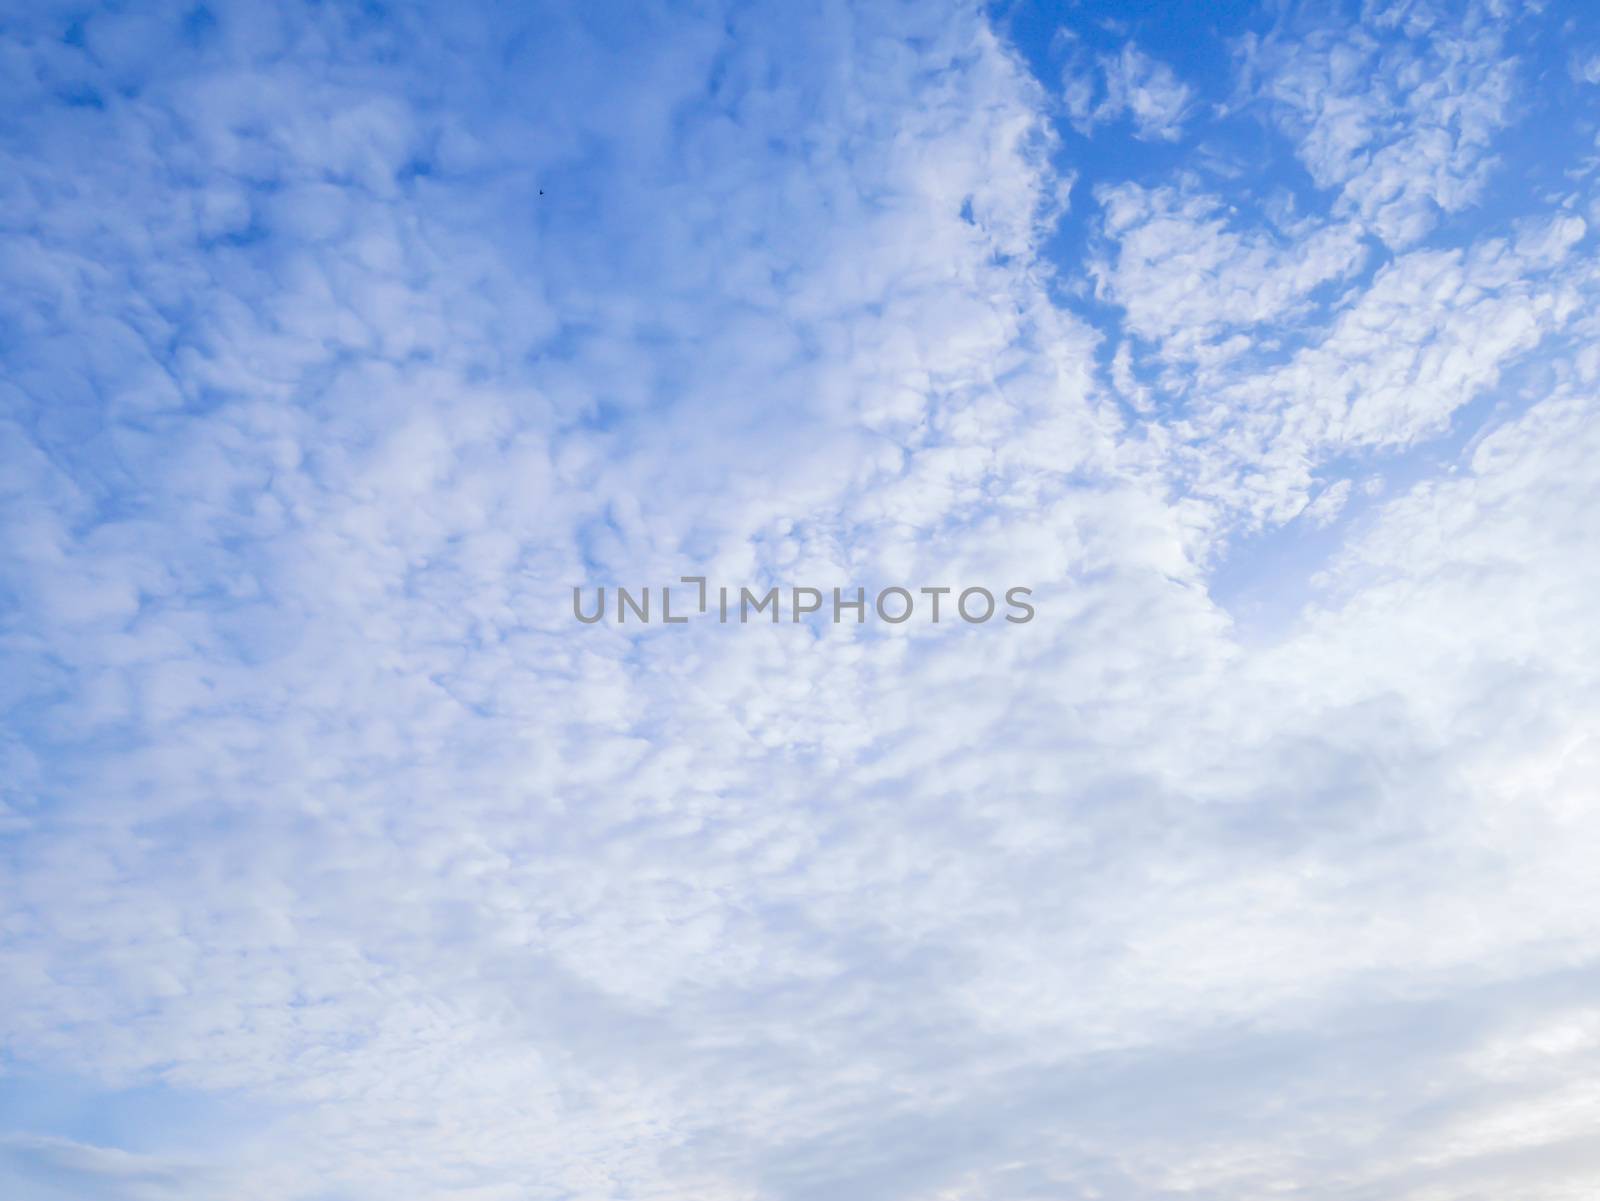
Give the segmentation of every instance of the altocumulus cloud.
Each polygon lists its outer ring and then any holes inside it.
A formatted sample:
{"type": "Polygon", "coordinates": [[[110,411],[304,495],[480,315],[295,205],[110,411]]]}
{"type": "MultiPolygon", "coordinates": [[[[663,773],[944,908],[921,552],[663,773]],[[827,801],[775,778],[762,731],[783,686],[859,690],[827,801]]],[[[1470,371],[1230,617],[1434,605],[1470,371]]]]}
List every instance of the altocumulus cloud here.
{"type": "Polygon", "coordinates": [[[0,1184],[20,1198],[836,1200],[1058,1198],[1577,1198],[1598,1181],[1600,737],[1597,194],[1593,18],[1482,2],[1229,13],[916,5],[10,6],[0,24],[0,522],[0,879],[0,1184]],[[1039,613],[1030,624],[579,625],[570,588],[687,575],[740,585],[1026,584],[1039,613]]]}

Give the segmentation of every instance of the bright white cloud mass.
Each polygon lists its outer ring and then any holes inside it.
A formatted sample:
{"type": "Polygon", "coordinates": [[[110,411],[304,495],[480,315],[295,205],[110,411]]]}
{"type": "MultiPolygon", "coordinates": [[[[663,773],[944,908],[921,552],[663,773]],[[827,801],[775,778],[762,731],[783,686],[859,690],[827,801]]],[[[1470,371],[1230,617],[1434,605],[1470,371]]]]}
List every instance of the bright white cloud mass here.
{"type": "Polygon", "coordinates": [[[1580,5],[1401,0],[1332,5],[611,4],[4,4],[0,67],[0,1196],[27,1201],[1155,1201],[1590,1201],[1600,1185],[1600,269],[1600,15],[1580,5]],[[685,574],[737,586],[1031,586],[1033,622],[576,623],[572,587],[669,585],[685,574]]]}

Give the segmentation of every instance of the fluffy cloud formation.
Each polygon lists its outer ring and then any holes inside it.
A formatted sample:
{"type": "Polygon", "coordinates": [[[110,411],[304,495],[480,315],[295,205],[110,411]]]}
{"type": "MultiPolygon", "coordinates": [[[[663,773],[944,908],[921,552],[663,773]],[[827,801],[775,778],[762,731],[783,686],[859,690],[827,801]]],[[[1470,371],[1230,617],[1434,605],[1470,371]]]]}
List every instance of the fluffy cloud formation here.
{"type": "Polygon", "coordinates": [[[1348,222],[1282,231],[1258,224],[1234,229],[1225,203],[1217,196],[1169,187],[1146,189],[1131,181],[1099,188],[1096,198],[1104,211],[1103,235],[1115,249],[1114,258],[1097,264],[1101,296],[1126,310],[1125,331],[1160,346],[1164,358],[1212,363],[1227,355],[1238,330],[1267,323],[1304,319],[1308,296],[1319,287],[1346,279],[1361,267],[1367,255],[1358,230],[1348,222]]]}
{"type": "Polygon", "coordinates": [[[141,15],[35,10],[7,30],[4,240],[3,674],[0,1181],[24,1197],[375,1199],[1332,1196],[1570,1198],[1595,1176],[1595,775],[1596,343],[1590,177],[1456,226],[1487,198],[1518,96],[1510,17],[1484,9],[1378,8],[1330,25],[1250,27],[1217,44],[1232,100],[1181,82],[1148,30],[1106,26],[1123,47],[1094,58],[1104,98],[1053,95],[1074,38],[1022,45],[981,11],[875,6],[716,11],[488,10],[173,9],[141,15]],[[572,584],[661,585],[693,572],[733,585],[1028,584],[1040,613],[1029,625],[577,625],[572,584]],[[1242,173],[1229,139],[1264,138],[1311,175],[1242,173]],[[1252,567],[1273,626],[1228,601],[1252,567]]]}
{"type": "Polygon", "coordinates": [[[1126,118],[1132,123],[1135,136],[1142,140],[1176,141],[1181,135],[1183,122],[1193,102],[1193,93],[1166,64],[1152,58],[1130,42],[1117,53],[1101,55],[1092,70],[1077,56],[1063,79],[1063,97],[1072,125],[1086,135],[1100,124],[1126,118]]]}
{"type": "Polygon", "coordinates": [[[1245,37],[1241,52],[1249,71],[1259,74],[1260,96],[1298,144],[1297,154],[1319,187],[1338,189],[1336,211],[1354,215],[1392,246],[1409,245],[1427,233],[1442,214],[1454,213],[1477,201],[1495,164],[1491,144],[1512,117],[1512,84],[1517,62],[1505,49],[1506,8],[1495,0],[1447,6],[1403,0],[1397,3],[1368,3],[1355,27],[1296,31],[1289,36],[1245,37]]]}

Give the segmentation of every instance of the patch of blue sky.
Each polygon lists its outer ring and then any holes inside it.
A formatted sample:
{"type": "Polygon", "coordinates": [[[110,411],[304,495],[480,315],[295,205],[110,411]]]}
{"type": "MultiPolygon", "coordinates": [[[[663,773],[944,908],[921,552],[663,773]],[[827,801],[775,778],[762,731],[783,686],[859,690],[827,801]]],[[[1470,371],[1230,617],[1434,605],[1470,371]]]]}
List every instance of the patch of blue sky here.
{"type": "MultiPolygon", "coordinates": [[[[1326,9],[1302,6],[1018,3],[993,5],[991,11],[1041,85],[1058,136],[1058,168],[1074,180],[1067,211],[1042,244],[1058,303],[1089,321],[1103,335],[1096,352],[1101,370],[1110,376],[1121,351],[1123,378],[1140,388],[1160,421],[1180,420],[1190,407],[1212,403],[1211,388],[1191,388],[1191,366],[1125,327],[1125,309],[1093,274],[1109,243],[1099,189],[1126,183],[1214,194],[1227,230],[1259,234],[1268,244],[1287,248],[1312,227],[1348,218],[1339,207],[1340,185],[1319,186],[1290,131],[1275,118],[1271,101],[1251,94],[1239,75],[1254,44],[1330,39],[1358,27],[1356,8],[1326,9]],[[1142,70],[1173,94],[1167,128],[1153,129],[1111,94],[1112,76],[1130,46],[1150,59],[1142,70]],[[1085,99],[1074,108],[1068,93],[1076,80],[1085,99]]],[[[1283,320],[1225,325],[1219,331],[1249,338],[1230,358],[1230,380],[1283,367],[1327,335],[1330,324],[1359,300],[1397,257],[1415,250],[1471,248],[1567,211],[1596,224],[1583,181],[1596,167],[1596,101],[1575,49],[1600,38],[1600,22],[1589,10],[1572,7],[1508,19],[1473,17],[1477,29],[1494,28],[1519,85],[1498,129],[1476,153],[1489,166],[1469,203],[1429,204],[1429,226],[1421,237],[1393,247],[1370,230],[1361,235],[1362,257],[1353,267],[1306,290],[1283,320]]],[[[1335,521],[1239,531],[1214,559],[1213,597],[1255,632],[1282,627],[1308,596],[1309,582],[1343,541],[1335,522],[1354,519],[1371,502],[1448,468],[1489,417],[1515,408],[1510,380],[1481,392],[1432,435],[1408,446],[1352,448],[1318,464],[1317,478],[1331,484],[1346,476],[1362,483],[1335,521]]],[[[1421,52],[1471,6],[1418,6],[1410,20],[1358,23],[1368,53],[1421,52]]]]}

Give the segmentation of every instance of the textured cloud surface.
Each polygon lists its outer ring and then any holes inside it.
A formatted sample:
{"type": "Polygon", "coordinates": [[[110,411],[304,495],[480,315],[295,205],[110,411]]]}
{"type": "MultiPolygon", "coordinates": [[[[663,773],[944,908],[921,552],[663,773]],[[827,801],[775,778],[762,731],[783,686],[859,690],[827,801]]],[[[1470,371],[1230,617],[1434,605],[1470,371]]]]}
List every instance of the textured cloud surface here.
{"type": "Polygon", "coordinates": [[[0,1194],[34,1200],[889,1201],[1588,1198],[1600,1187],[1600,622],[1600,266],[1599,24],[1569,6],[1402,2],[1244,10],[894,5],[10,6],[0,24],[0,897],[0,1194]],[[1030,586],[1033,622],[576,623],[571,587],[668,585],[689,574],[736,587],[1030,586]]]}

